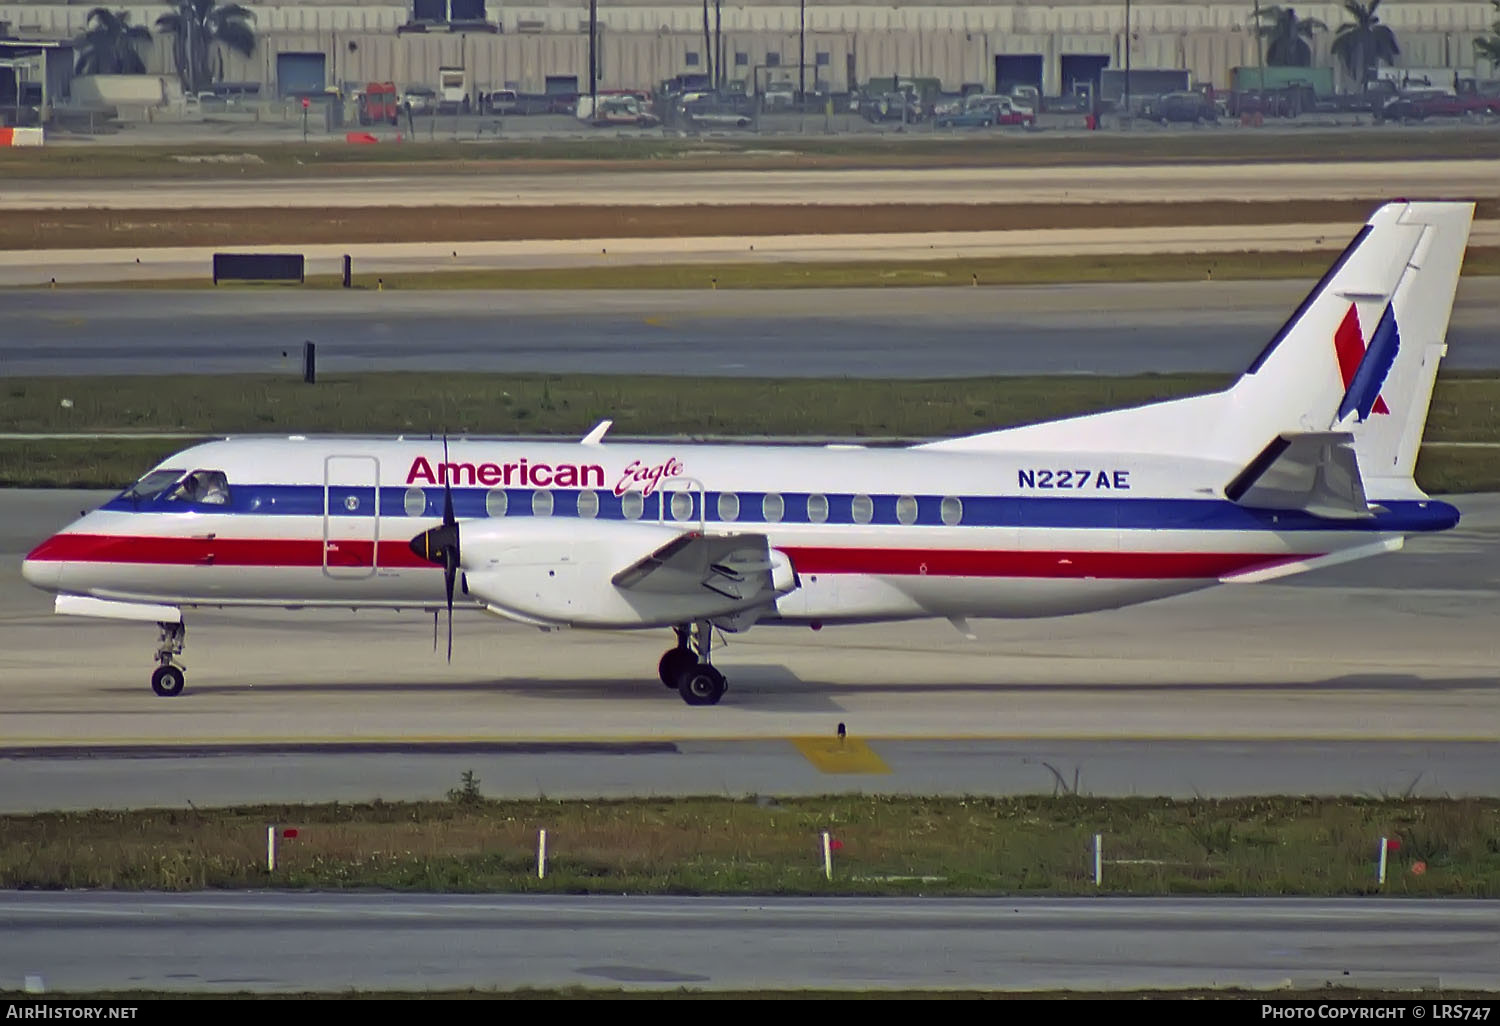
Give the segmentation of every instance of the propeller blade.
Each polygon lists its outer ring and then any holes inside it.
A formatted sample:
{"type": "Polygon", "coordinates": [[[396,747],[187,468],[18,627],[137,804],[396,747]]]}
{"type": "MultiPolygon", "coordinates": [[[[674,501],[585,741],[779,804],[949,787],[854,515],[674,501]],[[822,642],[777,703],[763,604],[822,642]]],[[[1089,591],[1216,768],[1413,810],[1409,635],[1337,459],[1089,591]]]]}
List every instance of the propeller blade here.
{"type": "Polygon", "coordinates": [[[456,547],[445,550],[444,572],[447,610],[447,625],[448,643],[447,658],[451,664],[452,646],[452,617],[455,585],[457,572],[457,554],[456,547]]]}

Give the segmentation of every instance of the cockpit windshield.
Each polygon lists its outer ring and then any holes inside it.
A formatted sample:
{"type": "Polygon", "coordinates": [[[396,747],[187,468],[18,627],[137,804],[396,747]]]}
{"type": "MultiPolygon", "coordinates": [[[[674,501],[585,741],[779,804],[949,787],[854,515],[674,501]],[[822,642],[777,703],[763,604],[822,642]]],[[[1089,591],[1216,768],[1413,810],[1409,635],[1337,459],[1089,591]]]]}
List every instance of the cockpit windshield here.
{"type": "Polygon", "coordinates": [[[225,473],[220,471],[208,470],[195,470],[182,479],[167,497],[173,501],[181,501],[214,505],[226,505],[229,501],[229,490],[225,473]]]}
{"type": "Polygon", "coordinates": [[[182,478],[184,471],[177,469],[164,469],[151,471],[122,493],[122,498],[143,501],[154,499],[182,478]]]}

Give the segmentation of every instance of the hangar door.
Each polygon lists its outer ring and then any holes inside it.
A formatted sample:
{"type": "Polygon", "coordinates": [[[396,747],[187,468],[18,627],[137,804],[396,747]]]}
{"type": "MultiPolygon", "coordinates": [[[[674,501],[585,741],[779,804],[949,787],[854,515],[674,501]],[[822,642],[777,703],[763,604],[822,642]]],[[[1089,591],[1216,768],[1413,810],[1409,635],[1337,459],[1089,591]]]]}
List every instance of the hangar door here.
{"type": "Polygon", "coordinates": [[[322,53],[291,53],[277,54],[277,73],[278,91],[281,96],[316,94],[323,93],[327,84],[326,73],[326,55],[322,53]]]}
{"type": "Polygon", "coordinates": [[[1001,93],[1008,92],[1013,85],[1031,85],[1041,91],[1043,80],[1043,56],[1039,54],[1009,55],[999,54],[994,57],[996,84],[996,92],[1001,93]]]}
{"type": "Polygon", "coordinates": [[[1062,54],[1060,60],[1061,86],[1063,95],[1077,95],[1087,86],[1092,90],[1092,95],[1098,95],[1102,70],[1108,66],[1110,59],[1108,55],[1077,54],[1062,54]]]}

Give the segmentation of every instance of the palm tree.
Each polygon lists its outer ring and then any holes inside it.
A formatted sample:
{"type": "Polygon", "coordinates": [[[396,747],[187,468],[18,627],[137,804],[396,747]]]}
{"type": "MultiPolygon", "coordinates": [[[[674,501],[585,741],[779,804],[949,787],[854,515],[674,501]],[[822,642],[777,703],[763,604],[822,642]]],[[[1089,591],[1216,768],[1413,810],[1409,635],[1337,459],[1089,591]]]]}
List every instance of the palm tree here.
{"type": "Polygon", "coordinates": [[[1318,19],[1299,19],[1292,7],[1273,6],[1259,9],[1258,16],[1262,22],[1258,29],[1259,34],[1267,44],[1265,62],[1270,65],[1306,67],[1311,65],[1313,53],[1310,43],[1315,31],[1326,31],[1327,26],[1318,19]]]}
{"type": "Polygon", "coordinates": [[[210,43],[217,43],[247,57],[254,51],[257,39],[253,27],[254,13],[239,4],[216,5],[214,0],[167,0],[175,10],[158,18],[155,24],[158,31],[174,35],[174,58],[185,92],[194,93],[206,87],[212,78],[223,79],[223,49],[217,51],[218,62],[216,74],[210,67],[210,43]]]}
{"type": "Polygon", "coordinates": [[[127,11],[112,12],[102,7],[96,7],[88,13],[85,30],[78,39],[78,54],[74,74],[144,74],[147,69],[137,47],[151,43],[152,35],[146,27],[129,25],[130,17],[127,11]]]}
{"type": "Polygon", "coordinates": [[[1497,13],[1496,21],[1492,25],[1493,36],[1480,38],[1475,41],[1476,55],[1484,58],[1496,65],[1500,65],[1500,0],[1490,0],[1497,13]]]}
{"type": "Polygon", "coordinates": [[[1357,79],[1362,88],[1372,69],[1382,63],[1391,63],[1400,53],[1394,34],[1388,26],[1381,24],[1376,12],[1382,0],[1373,0],[1367,5],[1356,0],[1344,0],[1344,8],[1353,20],[1340,26],[1332,45],[1332,52],[1338,57],[1348,73],[1357,79]]]}

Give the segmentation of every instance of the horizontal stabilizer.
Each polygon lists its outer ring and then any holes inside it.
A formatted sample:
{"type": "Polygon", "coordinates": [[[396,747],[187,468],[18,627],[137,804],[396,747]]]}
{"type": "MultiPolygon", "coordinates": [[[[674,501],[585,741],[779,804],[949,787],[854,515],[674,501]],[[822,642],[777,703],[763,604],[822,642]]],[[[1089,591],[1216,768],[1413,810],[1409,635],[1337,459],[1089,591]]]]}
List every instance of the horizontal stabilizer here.
{"type": "Polygon", "coordinates": [[[1354,447],[1354,435],[1344,432],[1285,433],[1275,439],[1239,474],[1226,486],[1225,494],[1232,502],[1251,508],[1299,510],[1319,516],[1342,519],[1365,518],[1374,515],[1367,500],[1354,447]]]}

